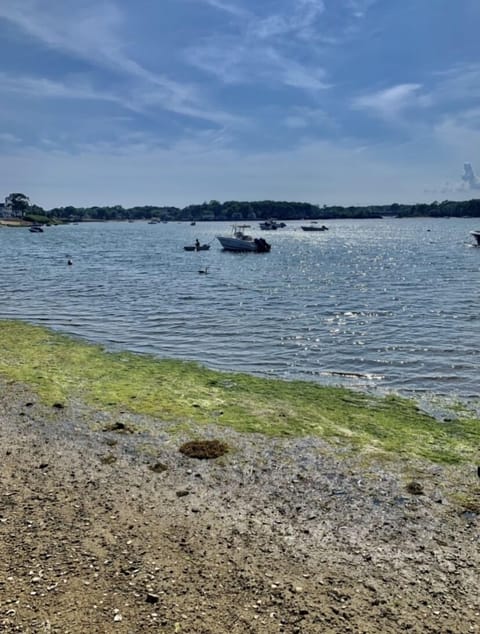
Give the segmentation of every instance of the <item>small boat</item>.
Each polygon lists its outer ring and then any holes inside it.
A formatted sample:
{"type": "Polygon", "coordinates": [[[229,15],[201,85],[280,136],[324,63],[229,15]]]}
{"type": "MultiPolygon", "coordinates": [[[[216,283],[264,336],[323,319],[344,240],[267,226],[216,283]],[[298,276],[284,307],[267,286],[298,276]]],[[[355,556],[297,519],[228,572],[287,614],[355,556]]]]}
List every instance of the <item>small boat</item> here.
{"type": "Polygon", "coordinates": [[[283,228],[287,225],[283,222],[279,222],[273,219],[269,219],[259,223],[260,228],[263,230],[276,230],[279,228],[283,228]]]}
{"type": "Polygon", "coordinates": [[[327,231],[328,229],[329,228],[324,225],[317,226],[317,225],[312,223],[311,225],[302,225],[301,227],[303,231],[311,232],[320,231],[327,231]]]}
{"type": "Polygon", "coordinates": [[[196,221],[191,221],[190,224],[191,226],[195,226],[196,225],[196,221]]]}
{"type": "Polygon", "coordinates": [[[480,246],[480,230],[475,230],[470,232],[470,234],[475,238],[476,242],[476,246],[480,246]]]}
{"type": "Polygon", "coordinates": [[[262,238],[254,238],[251,236],[244,233],[244,229],[249,225],[233,225],[232,236],[217,236],[217,238],[221,244],[224,250],[228,251],[243,252],[250,252],[265,253],[271,251],[271,245],[262,238]]]}
{"type": "Polygon", "coordinates": [[[161,221],[158,219],[152,219],[147,223],[150,224],[159,224],[161,221]]]}
{"type": "Polygon", "coordinates": [[[33,225],[29,227],[29,231],[35,233],[39,233],[44,231],[42,226],[40,225],[33,225]]]}
{"type": "Polygon", "coordinates": [[[183,247],[185,251],[205,251],[210,249],[210,245],[208,244],[199,244],[197,245],[191,245],[185,246],[183,247]]]}

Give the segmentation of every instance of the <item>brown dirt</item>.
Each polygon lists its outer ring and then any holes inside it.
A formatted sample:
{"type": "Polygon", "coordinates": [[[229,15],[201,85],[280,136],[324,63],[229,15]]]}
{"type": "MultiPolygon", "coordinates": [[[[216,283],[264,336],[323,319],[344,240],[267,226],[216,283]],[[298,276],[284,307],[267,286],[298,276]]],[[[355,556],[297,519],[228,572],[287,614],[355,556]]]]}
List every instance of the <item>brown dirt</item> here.
{"type": "Polygon", "coordinates": [[[316,439],[272,440],[211,427],[173,434],[159,421],[95,412],[80,404],[66,404],[64,408],[47,408],[25,389],[0,382],[0,632],[43,633],[135,633],[140,632],[206,634],[421,633],[480,633],[479,564],[479,517],[471,503],[480,499],[476,464],[449,468],[406,461],[377,461],[316,439]],[[183,442],[200,437],[219,438],[234,450],[217,460],[194,460],[178,452],[183,442]],[[125,434],[116,422],[144,432],[125,434]],[[422,487],[409,494],[409,482],[422,487]]]}

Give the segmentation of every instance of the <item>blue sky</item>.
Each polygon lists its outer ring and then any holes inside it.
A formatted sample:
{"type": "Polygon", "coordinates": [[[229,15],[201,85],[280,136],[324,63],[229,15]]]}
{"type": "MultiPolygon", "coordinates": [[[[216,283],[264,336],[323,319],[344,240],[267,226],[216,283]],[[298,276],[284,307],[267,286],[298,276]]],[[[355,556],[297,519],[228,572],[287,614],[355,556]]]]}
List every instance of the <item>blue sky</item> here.
{"type": "Polygon", "coordinates": [[[480,1],[476,0],[124,0],[0,0],[0,198],[13,191],[22,191],[41,206],[107,204],[152,204],[181,206],[206,200],[292,200],[326,204],[359,204],[464,199],[479,196],[480,182],[474,172],[462,180],[465,161],[480,169],[480,51],[478,44],[480,1]]]}

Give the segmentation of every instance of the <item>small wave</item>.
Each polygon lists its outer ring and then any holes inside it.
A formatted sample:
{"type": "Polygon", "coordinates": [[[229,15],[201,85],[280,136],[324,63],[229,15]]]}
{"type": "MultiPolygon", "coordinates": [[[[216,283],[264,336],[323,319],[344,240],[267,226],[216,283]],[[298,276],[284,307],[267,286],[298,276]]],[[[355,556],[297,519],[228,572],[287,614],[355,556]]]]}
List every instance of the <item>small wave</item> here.
{"type": "Polygon", "coordinates": [[[322,371],[322,374],[329,376],[339,376],[347,378],[357,378],[371,380],[383,380],[385,376],[371,373],[363,373],[347,371],[322,371]]]}

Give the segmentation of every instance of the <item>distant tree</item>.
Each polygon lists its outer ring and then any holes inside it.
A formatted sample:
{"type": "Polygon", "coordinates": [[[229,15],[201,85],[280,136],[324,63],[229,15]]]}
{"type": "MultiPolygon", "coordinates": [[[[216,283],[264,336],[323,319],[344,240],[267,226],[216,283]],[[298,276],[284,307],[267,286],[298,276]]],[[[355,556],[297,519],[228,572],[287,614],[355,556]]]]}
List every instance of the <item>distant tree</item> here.
{"type": "Polygon", "coordinates": [[[30,204],[29,198],[25,195],[21,193],[10,193],[5,199],[5,207],[10,210],[12,215],[17,216],[23,217],[29,208],[30,204]]]}
{"type": "Polygon", "coordinates": [[[43,208],[42,207],[35,204],[31,204],[28,210],[30,214],[35,214],[40,215],[45,213],[43,208]]]}

